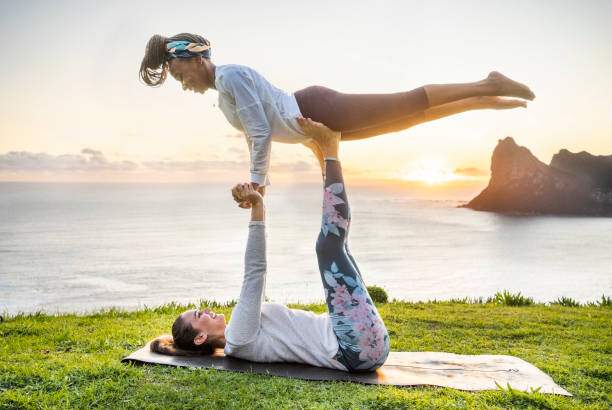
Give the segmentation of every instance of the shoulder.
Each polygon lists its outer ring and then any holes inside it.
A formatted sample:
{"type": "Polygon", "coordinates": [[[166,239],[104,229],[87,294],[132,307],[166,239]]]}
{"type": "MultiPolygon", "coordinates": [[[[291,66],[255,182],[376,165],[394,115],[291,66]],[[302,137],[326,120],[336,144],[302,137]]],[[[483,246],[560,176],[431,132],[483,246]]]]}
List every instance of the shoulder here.
{"type": "Polygon", "coordinates": [[[217,66],[215,74],[218,81],[222,81],[229,82],[238,81],[253,80],[253,78],[258,77],[258,73],[254,70],[246,66],[231,64],[227,65],[217,66]]]}
{"type": "Polygon", "coordinates": [[[290,308],[283,304],[271,302],[266,302],[262,304],[262,315],[268,318],[278,322],[292,322],[294,315],[294,310],[290,308]]]}
{"type": "Polygon", "coordinates": [[[286,306],[285,305],[273,302],[266,302],[262,303],[262,312],[269,313],[285,313],[289,311],[290,309],[286,306]]]}

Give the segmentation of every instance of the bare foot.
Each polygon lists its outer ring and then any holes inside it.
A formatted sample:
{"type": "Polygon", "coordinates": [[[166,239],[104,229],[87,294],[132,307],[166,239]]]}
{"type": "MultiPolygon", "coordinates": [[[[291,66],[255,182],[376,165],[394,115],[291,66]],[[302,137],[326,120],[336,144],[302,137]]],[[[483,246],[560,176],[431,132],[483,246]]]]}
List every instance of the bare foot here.
{"type": "Polygon", "coordinates": [[[328,140],[336,138],[340,140],[341,133],[332,130],[323,124],[319,122],[313,121],[312,119],[308,118],[297,117],[296,119],[300,126],[307,136],[311,137],[320,146],[324,145],[328,140]]]}
{"type": "Polygon", "coordinates": [[[506,109],[511,109],[521,107],[527,108],[527,103],[523,100],[507,98],[492,96],[483,96],[481,97],[473,97],[477,99],[477,104],[484,109],[495,109],[499,110],[506,109]]]}
{"type": "Polygon", "coordinates": [[[535,98],[535,94],[525,85],[511,79],[496,71],[491,71],[486,80],[489,83],[496,89],[498,95],[512,97],[516,97],[529,100],[533,100],[535,98]]]}
{"type": "Polygon", "coordinates": [[[341,133],[332,130],[323,124],[312,120],[309,118],[305,118],[297,117],[296,120],[306,135],[309,136],[318,147],[323,157],[328,156],[336,156],[329,153],[333,152],[337,152],[339,143],[341,138],[341,133]]]}

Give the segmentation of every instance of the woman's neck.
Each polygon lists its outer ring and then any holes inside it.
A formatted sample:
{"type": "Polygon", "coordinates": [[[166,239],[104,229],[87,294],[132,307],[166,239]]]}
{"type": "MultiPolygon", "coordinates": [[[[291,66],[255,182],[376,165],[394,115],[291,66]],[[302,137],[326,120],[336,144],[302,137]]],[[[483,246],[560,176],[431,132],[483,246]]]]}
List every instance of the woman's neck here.
{"type": "Polygon", "coordinates": [[[209,81],[209,85],[208,83],[209,88],[215,89],[216,90],[215,82],[216,76],[216,67],[209,59],[206,63],[205,67],[209,81]]]}
{"type": "Polygon", "coordinates": [[[214,347],[215,348],[224,348],[226,344],[226,340],[224,335],[220,335],[220,336],[214,338],[210,338],[208,342],[210,346],[214,347]]]}

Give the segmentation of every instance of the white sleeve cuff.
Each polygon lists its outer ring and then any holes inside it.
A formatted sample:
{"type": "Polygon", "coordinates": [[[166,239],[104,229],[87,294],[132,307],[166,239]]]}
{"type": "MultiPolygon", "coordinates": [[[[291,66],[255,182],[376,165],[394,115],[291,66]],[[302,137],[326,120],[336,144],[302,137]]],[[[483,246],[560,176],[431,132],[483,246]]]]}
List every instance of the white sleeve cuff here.
{"type": "Polygon", "coordinates": [[[267,180],[266,175],[255,173],[252,172],[251,175],[251,181],[252,183],[256,183],[260,186],[265,186],[267,180]]]}

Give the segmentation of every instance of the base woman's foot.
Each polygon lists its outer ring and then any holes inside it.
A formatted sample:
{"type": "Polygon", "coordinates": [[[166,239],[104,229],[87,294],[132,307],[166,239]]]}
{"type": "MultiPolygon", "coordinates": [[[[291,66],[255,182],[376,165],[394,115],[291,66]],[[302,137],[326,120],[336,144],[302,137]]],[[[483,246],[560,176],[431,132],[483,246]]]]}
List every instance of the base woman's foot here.
{"type": "Polygon", "coordinates": [[[306,135],[312,138],[316,142],[320,145],[327,139],[336,137],[340,140],[341,133],[336,131],[332,130],[323,124],[319,122],[314,121],[309,118],[297,117],[296,119],[298,123],[306,135]]]}
{"type": "Polygon", "coordinates": [[[535,98],[535,94],[531,91],[529,87],[521,83],[515,81],[496,71],[491,71],[485,81],[487,83],[495,89],[494,95],[513,97],[516,97],[528,100],[532,100],[535,98]]]}
{"type": "Polygon", "coordinates": [[[475,100],[475,104],[483,109],[495,109],[499,110],[506,109],[511,109],[521,107],[527,108],[527,103],[523,100],[507,98],[492,96],[482,96],[480,97],[473,97],[475,100]]]}

